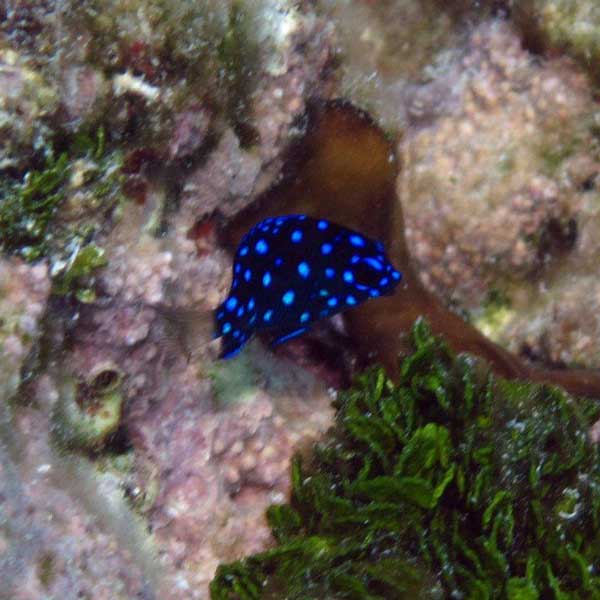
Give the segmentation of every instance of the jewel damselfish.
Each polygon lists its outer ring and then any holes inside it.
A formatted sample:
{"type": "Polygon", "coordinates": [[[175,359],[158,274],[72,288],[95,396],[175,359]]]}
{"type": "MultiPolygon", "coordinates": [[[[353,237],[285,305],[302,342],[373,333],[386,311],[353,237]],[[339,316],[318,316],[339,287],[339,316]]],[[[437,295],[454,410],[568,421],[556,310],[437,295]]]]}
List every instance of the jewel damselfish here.
{"type": "Polygon", "coordinates": [[[357,232],[324,219],[314,219],[305,215],[286,215],[268,218],[256,224],[242,239],[234,257],[232,285],[228,296],[215,312],[215,336],[222,336],[222,357],[227,358],[236,354],[255,332],[268,329],[275,333],[274,346],[305,333],[312,323],[382,295],[391,295],[401,279],[401,273],[394,268],[387,257],[382,243],[357,232]]]}

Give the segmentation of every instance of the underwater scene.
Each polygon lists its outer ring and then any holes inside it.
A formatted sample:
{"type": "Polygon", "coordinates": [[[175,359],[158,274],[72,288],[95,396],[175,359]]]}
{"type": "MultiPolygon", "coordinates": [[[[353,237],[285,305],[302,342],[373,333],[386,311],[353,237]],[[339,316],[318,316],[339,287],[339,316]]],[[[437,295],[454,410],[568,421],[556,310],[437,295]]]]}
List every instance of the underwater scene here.
{"type": "Polygon", "coordinates": [[[0,600],[579,600],[600,598],[600,4],[595,0],[6,0],[0,4],[0,600]]]}

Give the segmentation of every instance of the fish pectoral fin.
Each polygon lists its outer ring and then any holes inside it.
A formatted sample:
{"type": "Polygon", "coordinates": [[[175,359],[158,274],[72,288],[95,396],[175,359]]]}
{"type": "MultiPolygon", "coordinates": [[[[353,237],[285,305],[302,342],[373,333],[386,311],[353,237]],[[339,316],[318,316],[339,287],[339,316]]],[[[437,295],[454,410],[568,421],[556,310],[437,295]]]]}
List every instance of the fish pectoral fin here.
{"type": "Polygon", "coordinates": [[[309,328],[307,327],[302,327],[291,330],[287,330],[282,333],[275,338],[271,343],[271,347],[274,347],[300,336],[304,334],[309,328]]]}
{"type": "Polygon", "coordinates": [[[231,332],[222,336],[221,337],[221,349],[219,357],[226,360],[235,357],[241,350],[243,346],[248,340],[248,336],[244,336],[240,335],[236,338],[231,332]]]}

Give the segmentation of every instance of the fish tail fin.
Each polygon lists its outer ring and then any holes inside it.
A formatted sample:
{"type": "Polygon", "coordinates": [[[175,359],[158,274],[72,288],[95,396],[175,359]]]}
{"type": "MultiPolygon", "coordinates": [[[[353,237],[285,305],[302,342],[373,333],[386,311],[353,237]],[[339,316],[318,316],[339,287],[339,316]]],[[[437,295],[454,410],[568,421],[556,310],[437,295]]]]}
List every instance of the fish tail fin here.
{"type": "Polygon", "coordinates": [[[152,304],[150,306],[160,318],[163,324],[163,328],[159,335],[159,343],[167,348],[177,350],[185,355],[188,361],[197,356],[210,345],[211,341],[214,337],[214,311],[209,309],[190,309],[170,306],[163,304],[152,304]]]}

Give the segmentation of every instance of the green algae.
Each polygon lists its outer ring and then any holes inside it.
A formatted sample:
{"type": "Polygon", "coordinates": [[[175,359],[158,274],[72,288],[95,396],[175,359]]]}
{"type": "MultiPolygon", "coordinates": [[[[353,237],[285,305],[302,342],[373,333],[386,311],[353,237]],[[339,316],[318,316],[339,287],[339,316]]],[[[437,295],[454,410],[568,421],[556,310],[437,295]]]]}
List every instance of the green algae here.
{"type": "Polygon", "coordinates": [[[600,466],[598,450],[588,439],[588,428],[600,416],[600,407],[593,401],[575,400],[556,387],[496,379],[485,364],[468,355],[453,355],[443,340],[433,336],[424,320],[417,321],[412,331],[413,352],[401,364],[401,384],[395,385],[375,367],[358,378],[354,386],[336,400],[337,420],[328,440],[318,445],[309,461],[293,460],[291,503],[269,508],[268,517],[277,545],[267,551],[219,568],[211,586],[212,599],[303,598],[356,598],[367,599],[422,598],[600,598],[600,579],[596,568],[600,555],[597,541],[600,524],[600,466]]]}
{"type": "Polygon", "coordinates": [[[93,242],[94,236],[104,225],[105,220],[123,199],[122,152],[117,149],[108,149],[104,128],[99,128],[93,135],[83,131],[60,141],[64,150],[58,154],[50,143],[44,148],[45,160],[42,168],[28,170],[22,178],[6,179],[0,185],[0,252],[19,256],[30,263],[44,258],[50,260],[54,294],[61,296],[72,295],[83,303],[94,300],[94,272],[106,264],[104,249],[93,242]]]}

